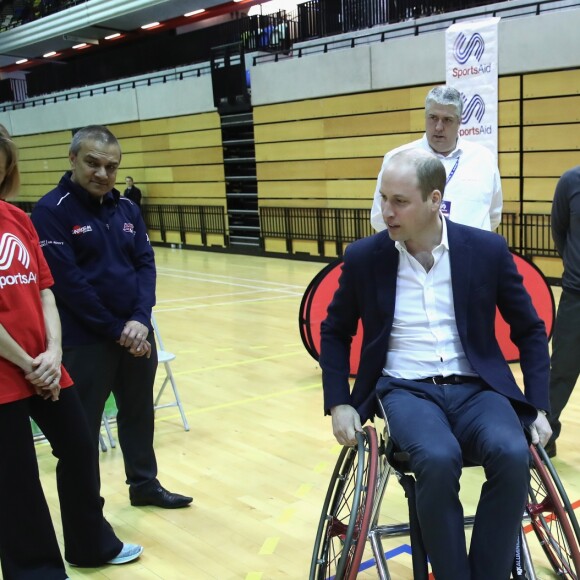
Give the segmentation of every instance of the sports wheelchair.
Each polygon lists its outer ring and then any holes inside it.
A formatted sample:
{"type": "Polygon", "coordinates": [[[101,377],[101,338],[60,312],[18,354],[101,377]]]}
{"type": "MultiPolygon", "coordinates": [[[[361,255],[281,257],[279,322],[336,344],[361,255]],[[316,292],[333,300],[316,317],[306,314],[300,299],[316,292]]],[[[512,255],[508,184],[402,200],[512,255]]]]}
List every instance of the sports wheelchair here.
{"type": "MultiPolygon", "coordinates": [[[[395,449],[388,435],[388,425],[378,440],[375,428],[367,425],[362,433],[357,433],[357,446],[342,448],[335,467],[324,503],[315,541],[309,576],[310,580],[354,580],[358,575],[367,539],[371,546],[378,577],[382,580],[391,580],[386,556],[382,544],[382,537],[410,536],[413,580],[428,580],[428,558],[422,542],[415,506],[414,491],[415,480],[408,466],[408,455],[395,449]],[[378,520],[382,501],[390,478],[393,473],[404,489],[409,509],[409,522],[402,524],[379,525],[378,520]]],[[[530,527],[539,541],[546,558],[558,578],[578,580],[580,571],[579,526],[573,509],[560,480],[544,449],[540,446],[530,445],[531,479],[526,507],[522,520],[522,528],[516,550],[511,578],[522,580],[538,580],[525,534],[530,527]]],[[[473,525],[474,517],[465,517],[465,526],[473,525]]]]}

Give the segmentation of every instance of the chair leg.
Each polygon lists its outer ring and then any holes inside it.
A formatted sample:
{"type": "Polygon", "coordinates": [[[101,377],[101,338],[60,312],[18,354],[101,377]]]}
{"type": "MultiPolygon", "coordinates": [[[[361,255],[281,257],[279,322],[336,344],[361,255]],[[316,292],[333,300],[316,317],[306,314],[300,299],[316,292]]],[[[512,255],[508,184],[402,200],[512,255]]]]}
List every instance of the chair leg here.
{"type": "Polygon", "coordinates": [[[170,368],[167,368],[168,374],[169,379],[175,396],[176,404],[179,410],[181,416],[185,431],[189,431],[190,429],[189,424],[184,411],[182,403],[172,372],[170,368]]]}
{"type": "Polygon", "coordinates": [[[106,413],[103,413],[103,415],[102,422],[105,428],[109,441],[111,447],[114,448],[116,447],[116,442],[111,429],[108,417],[107,417],[106,413]]]}
{"type": "Polygon", "coordinates": [[[155,409],[159,406],[159,402],[167,384],[169,380],[169,375],[170,374],[166,373],[166,376],[158,393],[155,399],[154,404],[155,409]]]}
{"type": "Polygon", "coordinates": [[[99,440],[100,448],[102,452],[107,452],[108,450],[106,443],[101,433],[99,433],[99,440]]]}
{"type": "Polygon", "coordinates": [[[174,406],[178,407],[185,430],[189,431],[190,429],[176,383],[169,363],[164,363],[166,374],[164,381],[154,401],[154,408],[157,409],[174,406]],[[160,405],[159,402],[162,395],[168,382],[170,383],[174,394],[175,402],[160,405]]]}

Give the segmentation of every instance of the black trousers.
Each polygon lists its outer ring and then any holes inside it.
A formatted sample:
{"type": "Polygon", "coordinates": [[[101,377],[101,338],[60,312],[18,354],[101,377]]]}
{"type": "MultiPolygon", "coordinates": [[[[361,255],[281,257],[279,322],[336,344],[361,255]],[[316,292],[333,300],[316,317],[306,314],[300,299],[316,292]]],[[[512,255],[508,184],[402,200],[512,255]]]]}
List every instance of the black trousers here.
{"type": "Polygon", "coordinates": [[[59,402],[46,401],[36,396],[0,406],[0,559],[4,580],[62,580],[67,577],[48,507],[41,485],[34,441],[29,416],[34,419],[50,443],[54,456],[58,458],[57,484],[64,538],[66,561],[83,566],[101,566],[120,552],[123,546],[103,516],[102,501],[99,496],[98,476],[95,467],[95,450],[75,387],[70,387],[61,392],[59,402]]]}
{"type": "Polygon", "coordinates": [[[558,308],[552,341],[551,371],[550,378],[550,411],[549,418],[553,433],[552,440],[557,439],[561,431],[560,416],[568,401],[574,389],[577,380],[580,374],[580,296],[570,293],[563,289],[558,308]]]}
{"type": "Polygon", "coordinates": [[[105,403],[112,391],[118,410],[117,418],[118,436],[124,460],[127,483],[133,488],[144,488],[157,482],[157,464],[153,447],[154,425],[153,390],[157,365],[157,352],[153,333],[149,334],[148,340],[152,346],[151,358],[132,356],[127,349],[114,342],[110,341],[64,349],[63,362],[75,383],[86,414],[94,448],[97,453],[97,470],[98,468],[98,440],[105,403]]]}

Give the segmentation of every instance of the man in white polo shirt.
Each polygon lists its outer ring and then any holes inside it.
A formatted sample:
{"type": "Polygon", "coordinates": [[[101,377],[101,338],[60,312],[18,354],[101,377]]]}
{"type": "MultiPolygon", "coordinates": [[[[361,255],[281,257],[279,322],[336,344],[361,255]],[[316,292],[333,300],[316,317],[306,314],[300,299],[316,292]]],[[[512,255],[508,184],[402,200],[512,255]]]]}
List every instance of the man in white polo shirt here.
{"type": "Polygon", "coordinates": [[[392,150],[385,155],[381,170],[378,176],[371,213],[371,223],[376,231],[383,231],[385,227],[381,211],[379,190],[384,167],[394,154],[407,149],[420,148],[433,153],[441,160],[446,170],[447,180],[442,208],[442,213],[454,222],[492,231],[500,224],[503,201],[499,170],[496,161],[490,151],[481,145],[466,140],[458,136],[463,108],[463,102],[460,94],[456,89],[446,86],[437,86],[428,93],[425,104],[426,126],[425,135],[420,139],[392,150]]]}

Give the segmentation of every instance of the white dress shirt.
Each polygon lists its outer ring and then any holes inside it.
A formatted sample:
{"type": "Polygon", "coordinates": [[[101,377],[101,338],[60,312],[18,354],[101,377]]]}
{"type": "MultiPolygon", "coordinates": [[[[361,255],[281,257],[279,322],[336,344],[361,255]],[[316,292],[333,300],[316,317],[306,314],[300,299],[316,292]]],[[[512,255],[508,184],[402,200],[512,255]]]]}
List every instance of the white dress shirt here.
{"type": "Polygon", "coordinates": [[[477,376],[463,350],[456,325],[451,280],[449,249],[445,219],[442,218],[443,226],[441,243],[432,251],[434,262],[429,272],[408,252],[404,243],[395,241],[399,254],[394,319],[385,360],[384,375],[392,377],[412,380],[434,376],[448,376],[452,374],[477,376]]]}
{"type": "Polygon", "coordinates": [[[377,181],[371,213],[371,223],[375,230],[382,232],[386,227],[382,218],[380,188],[384,166],[395,153],[414,148],[421,148],[433,153],[442,161],[447,173],[447,182],[444,194],[444,206],[441,211],[454,222],[492,231],[500,224],[503,201],[499,170],[496,162],[490,151],[481,145],[459,138],[455,150],[448,155],[444,156],[432,150],[425,135],[421,139],[392,150],[385,155],[377,181]]]}

